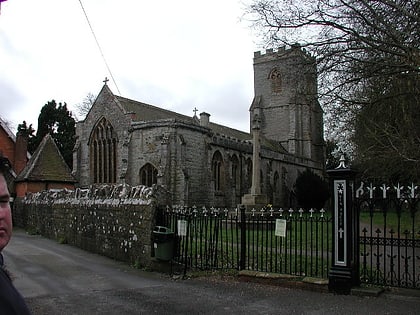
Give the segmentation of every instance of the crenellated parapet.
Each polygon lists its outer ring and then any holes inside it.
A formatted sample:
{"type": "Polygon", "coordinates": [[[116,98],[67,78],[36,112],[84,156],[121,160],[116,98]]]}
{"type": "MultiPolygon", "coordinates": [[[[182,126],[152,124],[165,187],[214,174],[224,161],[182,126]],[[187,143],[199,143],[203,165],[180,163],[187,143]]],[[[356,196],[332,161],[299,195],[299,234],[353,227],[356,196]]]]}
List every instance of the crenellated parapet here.
{"type": "Polygon", "coordinates": [[[215,145],[231,149],[235,149],[241,151],[249,153],[252,153],[252,142],[249,140],[243,140],[228,136],[221,134],[213,134],[211,143],[215,145]]]}
{"type": "Polygon", "coordinates": [[[262,62],[266,62],[272,60],[274,60],[287,55],[292,56],[299,56],[304,57],[311,60],[311,61],[315,61],[315,57],[310,54],[306,49],[302,47],[298,44],[292,46],[286,47],[288,46],[282,46],[275,49],[271,48],[266,50],[265,52],[259,51],[254,52],[254,63],[262,62]]]}

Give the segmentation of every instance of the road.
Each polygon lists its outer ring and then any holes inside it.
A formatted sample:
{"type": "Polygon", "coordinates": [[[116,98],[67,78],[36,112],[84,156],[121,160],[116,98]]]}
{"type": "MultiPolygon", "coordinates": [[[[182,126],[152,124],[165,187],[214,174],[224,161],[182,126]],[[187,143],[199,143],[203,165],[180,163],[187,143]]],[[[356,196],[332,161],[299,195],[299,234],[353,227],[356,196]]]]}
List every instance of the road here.
{"type": "Polygon", "coordinates": [[[177,280],[167,275],[138,270],[122,263],[38,236],[28,235],[19,229],[14,234],[11,242],[4,251],[6,265],[15,278],[15,285],[25,298],[34,315],[83,314],[271,314],[418,314],[420,307],[419,297],[384,294],[378,297],[364,297],[336,295],[239,281],[232,277],[205,277],[182,280],[177,280]]]}

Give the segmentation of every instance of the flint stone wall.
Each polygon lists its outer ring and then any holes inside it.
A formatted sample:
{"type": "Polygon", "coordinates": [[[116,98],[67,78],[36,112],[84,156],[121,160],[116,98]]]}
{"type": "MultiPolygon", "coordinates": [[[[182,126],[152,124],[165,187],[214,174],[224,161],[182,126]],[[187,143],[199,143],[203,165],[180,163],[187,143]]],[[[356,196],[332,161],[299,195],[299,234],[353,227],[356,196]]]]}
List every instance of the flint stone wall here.
{"type": "Polygon", "coordinates": [[[152,232],[155,225],[156,204],[152,200],[144,201],[123,199],[76,199],[62,198],[50,200],[46,198],[32,198],[16,199],[13,209],[14,224],[24,228],[28,231],[52,239],[78,247],[85,250],[142,267],[152,267],[152,232]]]}

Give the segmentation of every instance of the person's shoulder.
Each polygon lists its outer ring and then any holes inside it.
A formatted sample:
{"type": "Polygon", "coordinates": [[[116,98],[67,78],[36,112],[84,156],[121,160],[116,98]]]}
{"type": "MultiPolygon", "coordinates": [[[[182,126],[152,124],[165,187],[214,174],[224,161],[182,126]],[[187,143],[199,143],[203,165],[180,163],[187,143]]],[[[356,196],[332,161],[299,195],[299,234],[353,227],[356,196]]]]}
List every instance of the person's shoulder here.
{"type": "Polygon", "coordinates": [[[21,295],[14,286],[10,276],[6,269],[5,269],[3,265],[0,269],[0,315],[10,315],[14,314],[19,315],[30,315],[31,313],[26,305],[25,301],[21,295]]]}

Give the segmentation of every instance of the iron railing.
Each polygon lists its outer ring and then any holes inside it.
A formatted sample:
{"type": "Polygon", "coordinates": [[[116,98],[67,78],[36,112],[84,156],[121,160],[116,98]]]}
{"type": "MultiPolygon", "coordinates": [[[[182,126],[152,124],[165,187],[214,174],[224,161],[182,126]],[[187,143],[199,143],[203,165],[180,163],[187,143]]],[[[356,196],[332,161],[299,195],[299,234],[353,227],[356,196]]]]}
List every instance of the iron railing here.
{"type": "Polygon", "coordinates": [[[360,272],[361,282],[376,285],[420,289],[420,225],[419,196],[417,192],[417,186],[413,185],[404,186],[398,185],[376,185],[372,184],[366,185],[362,183],[356,191],[356,208],[360,217],[360,272]]]}
{"type": "Polygon", "coordinates": [[[262,209],[258,211],[254,209],[248,212],[244,209],[238,210],[207,208],[168,207],[161,210],[158,223],[167,226],[175,232],[176,241],[175,262],[185,265],[185,270],[190,269],[207,270],[224,269],[249,270],[325,278],[328,276],[328,269],[331,263],[332,220],[330,214],[323,211],[305,210],[262,209]],[[286,228],[280,235],[275,230],[279,223],[284,223],[286,228]],[[179,230],[180,221],[187,229],[181,234],[179,230]]]}

